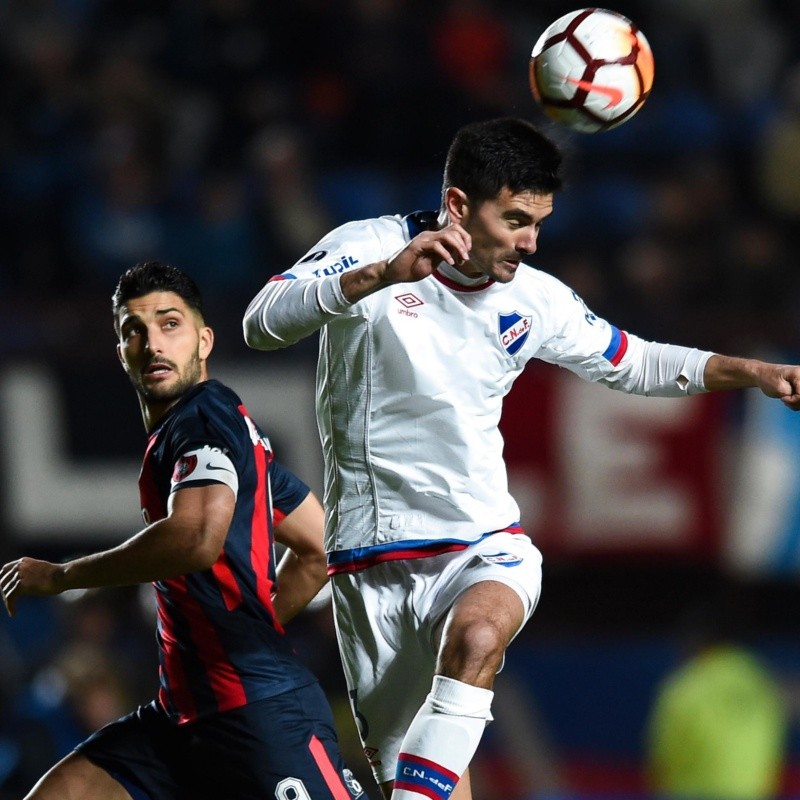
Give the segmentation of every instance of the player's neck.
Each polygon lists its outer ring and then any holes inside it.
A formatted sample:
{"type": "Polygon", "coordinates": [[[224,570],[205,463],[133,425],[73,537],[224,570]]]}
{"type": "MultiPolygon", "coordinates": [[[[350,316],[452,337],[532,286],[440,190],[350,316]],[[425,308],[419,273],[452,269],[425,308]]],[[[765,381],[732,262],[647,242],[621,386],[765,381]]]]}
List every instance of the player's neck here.
{"type": "Polygon", "coordinates": [[[160,401],[148,401],[140,396],[139,400],[143,421],[148,434],[152,433],[174,406],[180,402],[185,397],[186,392],[178,396],[160,401]]]}

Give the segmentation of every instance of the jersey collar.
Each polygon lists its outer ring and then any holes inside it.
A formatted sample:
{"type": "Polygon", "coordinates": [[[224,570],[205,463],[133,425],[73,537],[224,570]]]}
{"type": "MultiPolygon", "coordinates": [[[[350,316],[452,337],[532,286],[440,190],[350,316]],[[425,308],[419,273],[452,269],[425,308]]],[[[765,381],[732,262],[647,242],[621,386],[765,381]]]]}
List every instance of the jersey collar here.
{"type": "Polygon", "coordinates": [[[422,210],[413,212],[407,215],[403,218],[409,241],[423,231],[432,230],[436,229],[439,214],[435,211],[422,210]]]}
{"type": "Polygon", "coordinates": [[[432,274],[438,281],[452,290],[464,292],[479,292],[491,287],[495,282],[493,279],[482,276],[477,278],[469,278],[464,275],[452,265],[442,262],[432,274]]]}

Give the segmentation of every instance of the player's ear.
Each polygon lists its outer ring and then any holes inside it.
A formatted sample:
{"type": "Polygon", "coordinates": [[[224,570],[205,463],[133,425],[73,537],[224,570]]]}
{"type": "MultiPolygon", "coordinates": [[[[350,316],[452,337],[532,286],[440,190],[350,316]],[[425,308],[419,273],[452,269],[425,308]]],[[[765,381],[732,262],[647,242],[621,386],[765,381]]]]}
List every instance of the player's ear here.
{"type": "Polygon", "coordinates": [[[129,370],[127,363],[126,363],[122,354],[121,345],[117,343],[116,348],[116,352],[119,359],[125,372],[128,372],[129,370]]]}
{"type": "Polygon", "coordinates": [[[454,186],[450,186],[445,190],[444,199],[444,206],[452,222],[460,223],[466,214],[468,206],[468,199],[466,193],[454,186]]]}
{"type": "Polygon", "coordinates": [[[203,326],[199,328],[199,356],[202,360],[206,360],[212,351],[214,343],[214,331],[209,327],[203,326]]]}

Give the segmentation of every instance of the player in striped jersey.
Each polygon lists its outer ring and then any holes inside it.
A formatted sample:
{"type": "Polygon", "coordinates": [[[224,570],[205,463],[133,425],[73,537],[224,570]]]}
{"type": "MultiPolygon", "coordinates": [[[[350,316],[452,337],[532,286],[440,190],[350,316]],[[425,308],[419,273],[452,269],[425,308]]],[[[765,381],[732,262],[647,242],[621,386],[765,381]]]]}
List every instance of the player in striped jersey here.
{"type": "Polygon", "coordinates": [[[158,262],[146,262],[123,274],[112,301],[119,357],[136,390],[149,439],[138,484],[146,527],[118,547],[61,564],[23,558],[0,567],[0,586],[9,614],[22,595],[49,595],[72,589],[154,582],[157,598],[160,689],[156,701],[101,729],[51,769],[30,792],[30,800],[80,797],[86,800],[160,800],[172,798],[302,798],[349,800],[364,794],[341,759],[329,706],[314,676],[295,658],[282,626],[316,594],[326,580],[321,506],[306,485],[274,460],[272,448],[234,392],[207,376],[206,361],[213,347],[213,332],[204,322],[199,291],[187,274],[158,262]],[[280,565],[274,561],[273,538],[289,547],[280,565]]]}
{"type": "Polygon", "coordinates": [[[539,358],[618,391],[653,396],[678,397],[710,390],[756,387],[795,410],[800,406],[800,369],[642,340],[595,316],[569,287],[550,275],[523,262],[536,252],[539,230],[551,213],[560,181],[560,154],[556,146],[524,120],[502,119],[470,124],[457,133],[447,156],[440,211],[349,222],[328,234],[291,268],[270,281],[252,301],[243,319],[247,344],[263,351],[284,347],[320,329],[317,409],[325,461],[326,540],[341,654],[365,751],[387,799],[470,797],[465,771],[489,719],[493,682],[509,643],[531,615],[539,597],[541,556],[519,526],[519,509],[509,491],[498,426],[504,397],[529,360],[539,358]]]}

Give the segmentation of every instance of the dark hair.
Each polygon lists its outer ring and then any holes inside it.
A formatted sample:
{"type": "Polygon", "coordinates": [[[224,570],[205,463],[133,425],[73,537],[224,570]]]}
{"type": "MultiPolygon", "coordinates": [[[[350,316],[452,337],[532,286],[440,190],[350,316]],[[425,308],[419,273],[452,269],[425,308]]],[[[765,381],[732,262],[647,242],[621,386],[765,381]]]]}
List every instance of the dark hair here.
{"type": "Polygon", "coordinates": [[[203,317],[202,298],[200,291],[193,279],[180,269],[158,261],[146,261],[137,264],[126,271],[120,278],[112,298],[112,310],[115,320],[121,306],[130,299],[140,297],[153,292],[166,291],[175,293],[183,299],[189,307],[203,317]]]}
{"type": "Polygon", "coordinates": [[[464,191],[469,199],[477,203],[493,199],[506,187],[515,194],[526,191],[541,194],[551,194],[561,188],[562,181],[559,173],[562,157],[557,145],[525,120],[510,118],[498,118],[468,124],[457,132],[449,148],[444,171],[443,191],[450,187],[456,187],[464,191]]]}

